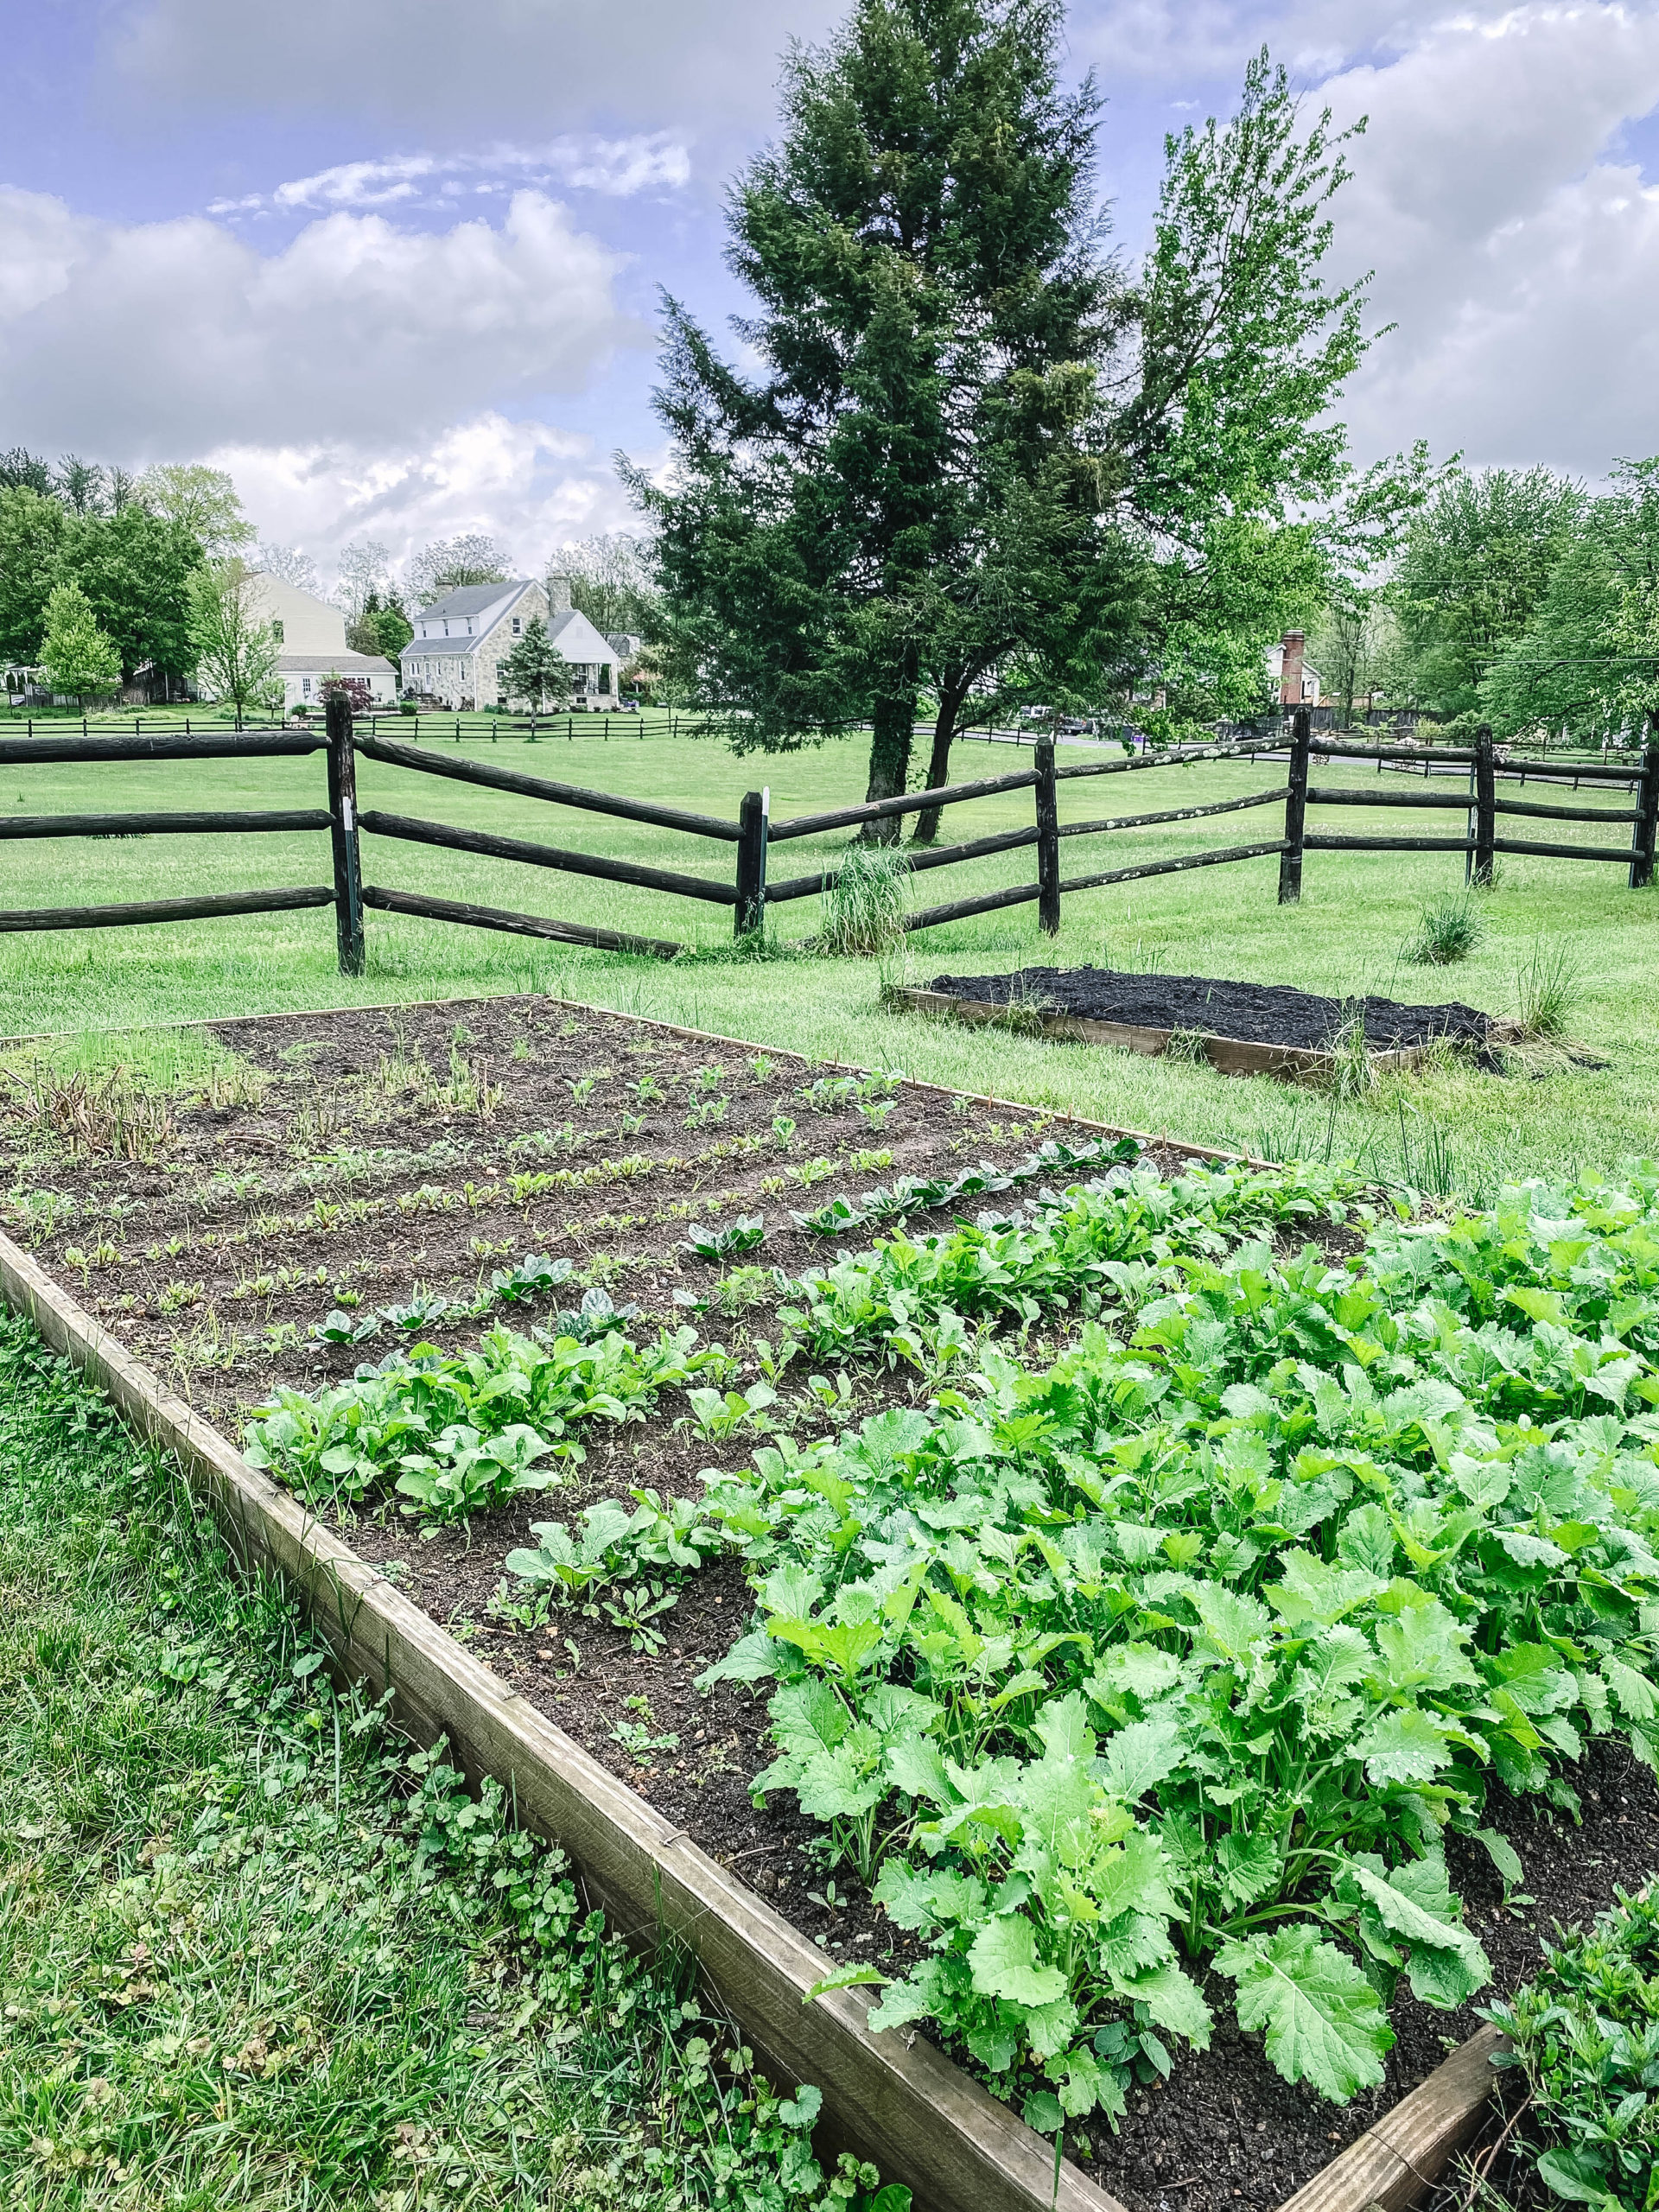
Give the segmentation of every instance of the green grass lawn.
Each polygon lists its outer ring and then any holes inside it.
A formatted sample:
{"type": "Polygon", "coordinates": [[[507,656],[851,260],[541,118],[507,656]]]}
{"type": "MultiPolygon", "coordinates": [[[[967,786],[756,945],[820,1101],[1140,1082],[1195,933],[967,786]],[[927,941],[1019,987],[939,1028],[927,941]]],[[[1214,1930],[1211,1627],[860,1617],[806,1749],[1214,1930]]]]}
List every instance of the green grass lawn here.
{"type": "MultiPolygon", "coordinates": [[[[821,2176],[798,2147],[810,2100],[780,2108],[741,2062],[733,2072],[729,2025],[695,2003],[683,1960],[636,1963],[582,1906],[557,1856],[510,1827],[499,1787],[473,1800],[440,1759],[414,1757],[360,1703],[333,1688],[291,1596],[237,1574],[169,1464],[135,1440],[66,1363],[44,1353],[25,1322],[0,1318],[0,1980],[7,2063],[0,2070],[0,2164],[9,2207],[280,2212],[677,2211],[765,2203],[831,2212],[821,2176]]],[[[834,2200],[842,2212],[869,2205],[854,2178],[834,2200]]]]}
{"type": "MultiPolygon", "coordinates": [[[[1370,1096],[1343,1102],[1262,1079],[1242,1081],[1185,1065],[932,1024],[880,1011],[876,963],[842,960],[659,964],[370,912],[366,975],[337,976],[331,912],[0,939],[0,1030],[125,1030],[204,1016],[534,988],[836,1058],[902,1066],[912,1074],[1273,1156],[1346,1154],[1426,1187],[1483,1195],[1507,1175],[1597,1166],[1659,1148],[1659,1039],[1654,1017],[1659,893],[1630,894],[1618,867],[1510,856],[1483,904],[1487,934],[1471,959],[1450,969],[1415,969],[1400,957],[1426,901],[1462,881],[1460,855],[1309,854],[1302,906],[1280,909],[1272,858],[1068,896],[1058,942],[1040,937],[1033,905],[913,936],[904,956],[907,978],[1084,960],[1435,1001],[1455,996],[1500,1014],[1516,1010],[1518,974],[1541,944],[1566,953],[1580,977],[1572,1032],[1610,1065],[1505,1078],[1459,1066],[1383,1082],[1370,1096]]],[[[740,760],[715,741],[672,740],[649,728],[563,744],[480,743],[491,760],[733,818],[744,790],[769,783],[773,820],[856,801],[863,792],[863,744],[855,738],[793,755],[740,760]]],[[[322,835],[7,843],[6,908],[328,880],[322,835]]],[[[687,941],[715,953],[729,944],[729,910],[578,877],[365,837],[368,880],[687,941]]],[[[318,805],[324,779],[321,756],[302,760],[5,769],[0,811],[318,805]]],[[[423,777],[361,761],[360,802],[730,880],[734,849],[423,777]]],[[[1212,763],[1062,785],[1062,823],[1192,804],[1268,787],[1282,772],[1278,764],[1212,763]]],[[[1067,874],[1276,834],[1276,808],[1065,843],[1067,874]]],[[[918,878],[918,906],[1028,878],[1033,857],[1027,850],[918,878]]],[[[947,834],[965,839],[1030,820],[1029,791],[954,809],[947,834]]],[[[845,834],[774,848],[773,879],[833,864],[845,834]]],[[[1011,748],[962,747],[955,771],[963,779],[1013,769],[1011,748]]],[[[779,938],[809,935],[817,904],[810,899],[772,910],[779,938]]],[[[1402,817],[1349,807],[1325,826],[1398,830],[1402,817]]],[[[1433,831],[1460,835],[1461,814],[1407,817],[1433,831]]],[[[1376,781],[1374,771],[1320,771],[1320,780],[1376,781]]]]}

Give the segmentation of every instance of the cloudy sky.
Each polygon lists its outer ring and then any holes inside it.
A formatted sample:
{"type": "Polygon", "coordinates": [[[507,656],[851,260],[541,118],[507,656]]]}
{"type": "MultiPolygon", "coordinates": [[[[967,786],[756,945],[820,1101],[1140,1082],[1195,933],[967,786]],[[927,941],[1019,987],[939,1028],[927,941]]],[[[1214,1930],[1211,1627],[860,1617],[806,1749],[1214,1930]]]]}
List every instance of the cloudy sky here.
{"type": "MultiPolygon", "coordinates": [[[[609,454],[660,455],[650,403],[657,291],[664,284],[716,322],[738,305],[719,258],[721,181],[770,130],[777,51],[788,35],[818,36],[840,10],[821,0],[60,0],[13,19],[0,183],[0,442],[126,464],[200,457],[231,469],[263,537],[303,545],[327,571],[340,542],[372,536],[401,557],[428,537],[489,530],[527,567],[560,539],[626,524],[609,454]]],[[[1447,7],[1424,0],[1074,0],[1070,32],[1074,69],[1094,68],[1107,96],[1101,177],[1125,249],[1142,245],[1167,130],[1229,107],[1249,54],[1265,41],[1314,104],[1370,121],[1338,221],[1342,270],[1375,270],[1375,321],[1396,324],[1351,388],[1344,412],[1366,459],[1421,436],[1480,463],[1544,461],[1599,477],[1616,456],[1659,451],[1659,0],[1447,7]]]]}

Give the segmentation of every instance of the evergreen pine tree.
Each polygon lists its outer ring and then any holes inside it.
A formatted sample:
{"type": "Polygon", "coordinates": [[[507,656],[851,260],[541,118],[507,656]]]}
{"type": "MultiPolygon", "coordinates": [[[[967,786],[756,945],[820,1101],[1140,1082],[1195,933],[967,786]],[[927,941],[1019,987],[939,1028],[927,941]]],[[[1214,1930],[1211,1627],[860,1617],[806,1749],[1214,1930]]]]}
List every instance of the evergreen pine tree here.
{"type": "Polygon", "coordinates": [[[660,410],[677,461],[666,490],[627,470],[637,499],[656,520],[670,677],[702,704],[729,709],[734,744],[779,750],[868,718],[872,798],[902,790],[923,695],[938,704],[930,783],[942,780],[957,721],[969,702],[1040,694],[1056,703],[1117,697],[1168,659],[1197,709],[1259,683],[1262,623],[1317,594],[1322,571],[1312,528],[1287,518],[1289,504],[1328,495],[1343,478],[1343,432],[1325,420],[1333,395],[1362,353],[1357,288],[1330,292],[1317,274],[1330,234],[1321,209],[1346,175],[1325,117],[1303,132],[1283,73],[1253,62],[1237,117],[1172,140],[1153,253],[1134,283],[1107,257],[1091,183],[1097,94],[1059,88],[1060,0],[857,0],[846,29],[823,50],[796,49],[786,61],[781,139],[741,175],[732,193],[730,264],[760,304],[737,330],[763,365],[753,378],[728,365],[683,306],[669,300],[660,410]]]}
{"type": "Polygon", "coordinates": [[[569,665],[558,652],[550,639],[545,620],[533,616],[526,622],[523,635],[499,666],[499,683],[502,702],[523,702],[537,709],[544,709],[550,698],[569,697],[571,684],[569,665]]]}

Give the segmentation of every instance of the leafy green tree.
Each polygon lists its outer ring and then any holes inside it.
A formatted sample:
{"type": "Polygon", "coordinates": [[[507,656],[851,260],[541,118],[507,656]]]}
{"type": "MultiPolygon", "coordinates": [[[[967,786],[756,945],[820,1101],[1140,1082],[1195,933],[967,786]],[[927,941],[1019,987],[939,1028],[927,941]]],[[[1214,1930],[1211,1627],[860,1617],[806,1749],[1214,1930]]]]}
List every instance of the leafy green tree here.
{"type": "Polygon", "coordinates": [[[73,582],[55,585],[48,597],[41,656],[52,690],[84,701],[88,696],[104,696],[118,689],[123,677],[121,654],[113,641],[100,629],[93,609],[85,593],[73,582]]]}
{"type": "Polygon", "coordinates": [[[0,654],[29,664],[40,658],[48,597],[55,584],[72,581],[85,592],[104,631],[116,641],[128,677],[146,664],[171,677],[182,678],[195,664],[188,631],[189,575],[203,563],[200,546],[184,525],[162,522],[143,505],[131,501],[113,515],[71,516],[57,499],[26,488],[0,490],[0,654]]]}
{"type": "Polygon", "coordinates": [[[1586,499],[1581,485],[1542,466],[1523,470],[1451,471],[1436,487],[1408,534],[1390,594],[1411,658],[1413,689],[1418,702],[1444,717],[1474,710],[1483,670],[1526,630],[1556,563],[1577,535],[1586,499]]]}
{"type": "Polygon", "coordinates": [[[1045,691],[1061,701],[1130,693],[1138,677],[1179,689],[1188,713],[1261,697],[1261,646],[1320,594],[1318,543],[1289,506],[1329,494],[1341,477],[1342,433],[1326,420],[1334,393],[1363,351],[1357,289],[1330,291],[1318,277],[1330,230],[1321,210],[1346,173],[1325,118],[1304,132],[1283,74],[1253,62],[1237,118],[1172,140],[1154,252],[1134,285],[1107,257],[1091,187],[1097,94],[1059,89],[1060,10],[1055,0],[860,0],[840,37],[785,64],[783,139],[741,175],[733,194],[731,264],[761,308],[738,328],[764,366],[753,379],[727,365],[682,305],[669,301],[661,414],[675,445],[676,477],[665,491],[632,471],[634,494],[657,522],[671,668],[709,704],[732,708],[738,746],[789,747],[864,716],[872,723],[871,797],[903,788],[922,695],[938,704],[929,781],[943,780],[954,727],[968,703],[1045,691]],[[1272,541],[1274,590],[1261,589],[1262,547],[1272,541]]]}
{"type": "Polygon", "coordinates": [[[384,600],[378,589],[370,588],[361,613],[346,626],[346,642],[352,651],[397,659],[413,636],[413,628],[398,598],[389,590],[384,600]]]}
{"type": "Polygon", "coordinates": [[[65,454],[54,478],[54,488],[66,506],[73,513],[80,516],[104,512],[108,494],[107,473],[101,466],[88,462],[73,454],[65,454]]]}
{"type": "Polygon", "coordinates": [[[105,630],[117,641],[128,676],[147,665],[168,677],[183,679],[195,664],[196,654],[190,635],[191,578],[205,564],[201,544],[194,531],[182,522],[162,520],[145,504],[134,500],[116,515],[69,518],[59,558],[59,573],[81,584],[105,630]]]}
{"type": "Polygon", "coordinates": [[[499,666],[499,685],[504,702],[522,702],[538,709],[545,707],[550,698],[569,698],[571,689],[571,668],[551,642],[544,619],[532,616],[526,623],[520,639],[499,666]]]}
{"type": "Polygon", "coordinates": [[[390,592],[375,614],[375,626],[379,652],[387,658],[397,660],[414,636],[413,627],[400,596],[390,592]]]}
{"type": "Polygon", "coordinates": [[[246,518],[230,474],[200,464],[162,464],[147,468],[138,479],[136,495],[158,520],[182,526],[209,556],[226,556],[254,541],[256,532],[246,518]]]}
{"type": "Polygon", "coordinates": [[[38,662],[45,626],[47,602],[54,582],[59,581],[59,563],[70,524],[59,501],[35,486],[20,485],[0,489],[0,657],[29,665],[38,662]]]}
{"type": "Polygon", "coordinates": [[[239,718],[251,709],[279,713],[284,690],[276,670],[281,649],[274,624],[259,617],[256,572],[238,556],[232,556],[194,570],[189,582],[189,637],[196,656],[196,677],[204,696],[232,704],[239,718]]]}
{"type": "Polygon", "coordinates": [[[1480,685],[1480,705],[1500,735],[1541,730],[1592,741],[1608,734],[1637,734],[1659,706],[1659,458],[1617,465],[1610,493],[1584,504],[1578,531],[1557,560],[1528,627],[1491,666],[1480,685]]]}

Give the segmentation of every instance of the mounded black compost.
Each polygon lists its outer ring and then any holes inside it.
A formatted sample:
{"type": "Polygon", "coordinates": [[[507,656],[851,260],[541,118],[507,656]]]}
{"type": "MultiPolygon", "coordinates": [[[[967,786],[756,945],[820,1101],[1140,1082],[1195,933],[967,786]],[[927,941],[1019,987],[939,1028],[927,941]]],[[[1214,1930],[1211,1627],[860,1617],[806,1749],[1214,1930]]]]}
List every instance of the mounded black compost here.
{"type": "Polygon", "coordinates": [[[1329,1046],[1345,1022],[1362,1011],[1367,1043],[1378,1050],[1421,1045],[1444,1036],[1480,1048],[1488,1045],[1493,1017],[1459,1001],[1414,1006],[1376,996],[1344,1001],[1281,986],[1198,976],[1128,973],[1087,965],[1077,969],[1029,968],[1003,975],[937,976],[930,988],[965,1001],[1004,1004],[1015,1001],[1079,1018],[1154,1028],[1192,1031],[1240,1040],[1313,1049],[1329,1046]]]}

